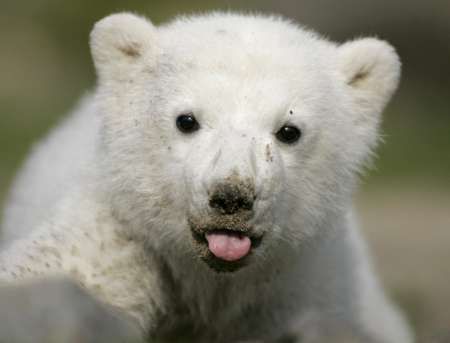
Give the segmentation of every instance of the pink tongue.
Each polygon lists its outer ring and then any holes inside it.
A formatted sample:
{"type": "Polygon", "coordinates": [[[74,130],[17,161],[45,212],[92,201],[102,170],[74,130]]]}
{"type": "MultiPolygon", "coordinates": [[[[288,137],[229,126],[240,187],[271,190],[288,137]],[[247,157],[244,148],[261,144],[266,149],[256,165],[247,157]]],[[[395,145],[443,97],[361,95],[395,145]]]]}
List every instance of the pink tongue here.
{"type": "Polygon", "coordinates": [[[244,235],[240,235],[233,233],[218,232],[214,232],[206,235],[208,243],[209,250],[217,257],[224,260],[229,261],[235,261],[240,259],[247,255],[250,251],[251,243],[250,238],[244,235]]]}

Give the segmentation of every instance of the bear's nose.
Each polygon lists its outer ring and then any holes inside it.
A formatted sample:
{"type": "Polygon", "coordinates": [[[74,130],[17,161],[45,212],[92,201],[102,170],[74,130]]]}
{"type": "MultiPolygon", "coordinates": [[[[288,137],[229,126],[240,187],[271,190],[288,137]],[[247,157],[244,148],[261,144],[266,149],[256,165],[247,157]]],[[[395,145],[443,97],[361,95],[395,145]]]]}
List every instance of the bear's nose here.
{"type": "Polygon", "coordinates": [[[234,214],[240,211],[248,211],[252,210],[255,197],[254,186],[250,183],[239,182],[235,183],[220,183],[215,186],[213,191],[210,196],[209,205],[213,208],[217,210],[222,214],[234,214]]]}

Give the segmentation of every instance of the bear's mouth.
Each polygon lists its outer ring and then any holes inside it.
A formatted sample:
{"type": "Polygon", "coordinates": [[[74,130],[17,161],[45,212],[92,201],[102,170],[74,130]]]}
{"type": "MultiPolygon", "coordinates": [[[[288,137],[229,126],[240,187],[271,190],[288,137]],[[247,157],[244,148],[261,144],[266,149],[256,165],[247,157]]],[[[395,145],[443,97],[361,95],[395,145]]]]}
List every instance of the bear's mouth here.
{"type": "Polygon", "coordinates": [[[195,249],[202,260],[206,262],[210,267],[219,272],[229,272],[234,271],[248,264],[254,249],[260,245],[262,240],[262,235],[255,235],[252,228],[247,221],[247,216],[240,216],[237,218],[231,215],[225,216],[221,215],[220,218],[209,218],[205,221],[194,220],[190,219],[190,226],[194,242],[195,249]]]}

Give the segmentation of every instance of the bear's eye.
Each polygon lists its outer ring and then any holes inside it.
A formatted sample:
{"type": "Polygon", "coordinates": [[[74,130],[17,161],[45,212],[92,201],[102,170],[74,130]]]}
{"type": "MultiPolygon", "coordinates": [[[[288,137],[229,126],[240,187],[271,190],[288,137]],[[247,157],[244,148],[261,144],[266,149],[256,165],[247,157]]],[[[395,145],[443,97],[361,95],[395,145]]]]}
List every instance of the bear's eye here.
{"type": "Polygon", "coordinates": [[[176,120],[176,123],[177,127],[181,132],[186,133],[191,133],[196,131],[200,128],[199,124],[192,113],[187,113],[189,114],[183,114],[178,116],[176,120]]]}
{"type": "Polygon", "coordinates": [[[277,139],[282,142],[287,144],[291,144],[294,143],[299,140],[301,136],[301,132],[297,127],[288,125],[284,125],[284,126],[280,128],[278,132],[275,134],[277,139]]]}

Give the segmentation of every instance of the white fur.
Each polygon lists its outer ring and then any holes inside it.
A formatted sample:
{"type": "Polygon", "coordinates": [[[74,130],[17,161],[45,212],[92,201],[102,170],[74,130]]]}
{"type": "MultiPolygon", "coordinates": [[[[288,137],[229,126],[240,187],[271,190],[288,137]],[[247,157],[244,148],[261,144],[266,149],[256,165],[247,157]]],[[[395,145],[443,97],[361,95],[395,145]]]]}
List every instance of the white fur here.
{"type": "Polygon", "coordinates": [[[397,86],[400,70],[398,57],[390,45],[374,38],[357,40],[338,45],[281,18],[232,14],[214,13],[207,15],[181,18],[157,28],[144,18],[128,14],[116,14],[101,20],[91,33],[91,48],[99,79],[95,94],[86,98],[78,110],[35,149],[16,183],[5,215],[4,244],[8,246],[1,256],[1,277],[6,280],[61,274],[69,275],[102,300],[123,310],[135,318],[144,330],[157,337],[168,337],[183,325],[192,329],[196,341],[230,342],[235,339],[275,337],[291,329],[307,332],[311,326],[301,326],[313,316],[321,327],[331,318],[337,318],[379,342],[408,343],[413,339],[401,317],[385,297],[372,272],[364,245],[355,228],[351,205],[351,199],[358,173],[368,160],[377,140],[381,112],[397,86]],[[264,234],[263,244],[255,250],[251,264],[231,274],[221,274],[212,270],[196,256],[187,220],[189,216],[209,216],[208,191],[215,183],[234,173],[254,181],[257,196],[251,221],[257,234],[264,234]],[[175,125],[176,116],[192,111],[201,125],[200,131],[190,135],[180,134],[175,125]],[[276,140],[274,133],[286,123],[300,127],[303,135],[297,144],[287,145],[276,140]]]}

